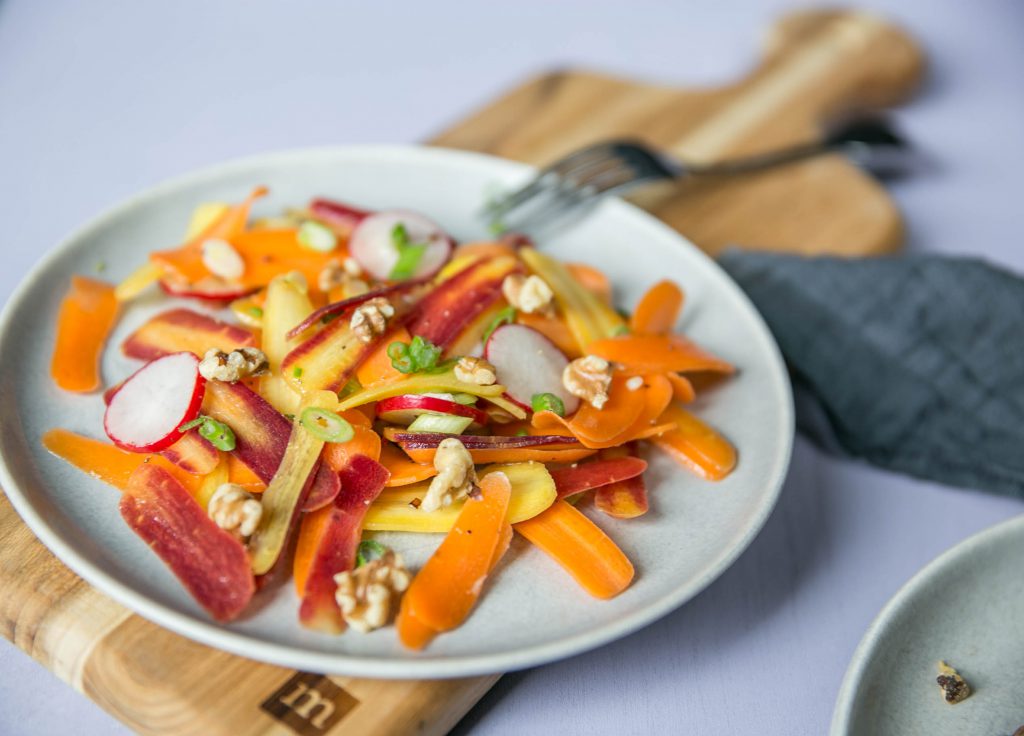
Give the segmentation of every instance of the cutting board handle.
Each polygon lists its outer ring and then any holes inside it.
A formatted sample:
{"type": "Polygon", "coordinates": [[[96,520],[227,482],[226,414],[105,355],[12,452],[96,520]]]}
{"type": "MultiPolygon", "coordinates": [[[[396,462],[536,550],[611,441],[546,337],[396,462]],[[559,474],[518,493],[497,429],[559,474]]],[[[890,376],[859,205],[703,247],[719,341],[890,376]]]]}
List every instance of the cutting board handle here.
{"type": "Polygon", "coordinates": [[[865,12],[842,10],[800,11],[783,17],[770,28],[762,61],[748,77],[728,89],[728,99],[717,105],[710,99],[708,117],[669,147],[681,158],[699,163],[791,143],[831,119],[853,110],[891,106],[909,97],[919,84],[925,68],[925,54],[911,36],[893,23],[865,12]]]}

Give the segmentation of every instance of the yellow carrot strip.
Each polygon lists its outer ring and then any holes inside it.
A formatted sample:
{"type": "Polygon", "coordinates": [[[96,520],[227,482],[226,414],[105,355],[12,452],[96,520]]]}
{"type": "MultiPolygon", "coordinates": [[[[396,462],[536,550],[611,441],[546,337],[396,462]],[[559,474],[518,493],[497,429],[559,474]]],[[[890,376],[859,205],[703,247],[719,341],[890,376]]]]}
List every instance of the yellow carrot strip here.
{"type": "Polygon", "coordinates": [[[284,546],[299,508],[303,489],[326,443],[301,424],[301,413],[308,408],[318,408],[337,412],[337,395],[328,391],[312,391],[304,396],[293,424],[290,437],[281,462],[262,497],[263,513],[260,523],[250,541],[249,548],[254,574],[265,574],[274,566],[284,546]]]}
{"type": "Polygon", "coordinates": [[[675,429],[670,430],[648,440],[679,463],[703,479],[715,481],[724,478],[734,469],[737,461],[736,450],[722,435],[689,412],[677,404],[671,404],[658,421],[675,423],[675,429]]]}
{"type": "Polygon", "coordinates": [[[303,341],[304,335],[289,339],[287,333],[306,318],[314,310],[305,286],[297,279],[288,274],[273,278],[269,284],[263,309],[262,332],[262,348],[268,359],[270,371],[260,378],[260,394],[282,414],[295,414],[301,397],[281,375],[281,363],[287,354],[303,341]]]}
{"type": "Polygon", "coordinates": [[[581,285],[572,275],[566,266],[553,258],[528,247],[520,249],[520,256],[531,271],[545,280],[554,292],[555,298],[581,350],[585,352],[591,342],[618,334],[625,326],[625,320],[596,295],[581,285]]]}
{"type": "Polygon", "coordinates": [[[627,588],[634,576],[634,568],[628,558],[602,530],[581,512],[564,500],[559,500],[543,513],[529,520],[514,525],[515,530],[555,560],[591,595],[605,599],[614,597],[627,588]]]}
{"type": "Polygon", "coordinates": [[[463,382],[456,379],[452,370],[432,374],[426,373],[410,375],[404,379],[362,388],[344,399],[340,405],[341,410],[350,409],[383,399],[404,394],[433,392],[440,393],[468,393],[485,399],[520,419],[525,418],[525,412],[518,406],[502,397],[506,387],[498,384],[484,386],[463,382]]]}
{"type": "Polygon", "coordinates": [[[210,499],[219,487],[224,484],[229,482],[229,463],[225,454],[221,453],[220,459],[216,467],[210,473],[203,477],[199,486],[193,496],[202,508],[206,510],[208,506],[210,499]]]}
{"type": "MultiPolygon", "coordinates": [[[[454,525],[463,505],[459,503],[428,513],[419,510],[415,503],[416,499],[422,500],[426,495],[429,481],[383,491],[371,506],[364,520],[364,529],[372,531],[397,531],[427,533],[441,533],[449,531],[454,525]]],[[[511,485],[511,495],[508,510],[508,519],[513,523],[534,517],[549,508],[557,496],[555,484],[550,474],[541,462],[490,465],[481,472],[481,476],[500,471],[506,475],[511,485]]]]}
{"type": "Polygon", "coordinates": [[[185,234],[185,239],[189,240],[198,236],[227,214],[230,208],[229,204],[222,202],[204,202],[196,206],[191,215],[185,234]]]}
{"type": "Polygon", "coordinates": [[[495,551],[505,536],[506,516],[512,487],[503,473],[491,473],[483,478],[479,498],[471,498],[466,501],[452,529],[435,552],[417,574],[403,597],[397,624],[400,639],[408,646],[422,645],[417,631],[424,626],[439,633],[456,628],[466,619],[477,601],[487,576],[495,561],[495,551]],[[421,626],[410,626],[406,621],[413,618],[421,626]]]}
{"type": "Polygon", "coordinates": [[[152,262],[147,262],[138,268],[116,286],[115,291],[115,297],[120,302],[132,300],[148,287],[159,280],[163,275],[164,271],[162,267],[152,262]]]}
{"type": "Polygon", "coordinates": [[[55,346],[51,362],[51,375],[57,385],[67,391],[83,393],[93,391],[100,387],[100,358],[107,339],[117,319],[119,306],[112,286],[103,282],[77,275],[72,277],[70,287],[61,305],[58,320],[55,346]]]}

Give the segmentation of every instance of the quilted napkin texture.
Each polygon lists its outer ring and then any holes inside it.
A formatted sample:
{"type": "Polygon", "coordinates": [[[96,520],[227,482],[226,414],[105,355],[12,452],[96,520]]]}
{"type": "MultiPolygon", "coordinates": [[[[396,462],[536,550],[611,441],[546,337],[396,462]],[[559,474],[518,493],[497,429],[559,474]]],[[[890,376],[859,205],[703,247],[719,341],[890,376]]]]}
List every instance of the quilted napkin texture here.
{"type": "Polygon", "coordinates": [[[969,487],[1024,498],[1024,280],[981,260],[922,255],[863,259],[814,258],[732,250],[720,256],[720,263],[745,290],[765,318],[787,359],[798,394],[797,408],[799,428],[825,449],[841,450],[879,466],[955,486],[969,487]]]}

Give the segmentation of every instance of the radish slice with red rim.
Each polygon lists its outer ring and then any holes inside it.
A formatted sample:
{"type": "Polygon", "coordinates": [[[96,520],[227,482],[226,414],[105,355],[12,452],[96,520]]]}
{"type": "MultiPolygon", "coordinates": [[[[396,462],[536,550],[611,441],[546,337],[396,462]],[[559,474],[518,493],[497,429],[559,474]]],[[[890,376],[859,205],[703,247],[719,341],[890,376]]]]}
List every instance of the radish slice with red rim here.
{"type": "Polygon", "coordinates": [[[555,395],[563,402],[566,415],[572,414],[578,408],[579,400],[564,387],[562,380],[563,371],[570,361],[554,344],[538,331],[524,325],[512,324],[498,327],[490,336],[485,347],[485,358],[495,366],[498,382],[505,386],[507,395],[520,405],[531,407],[533,395],[548,393],[555,395]]]}
{"type": "Polygon", "coordinates": [[[377,404],[377,416],[386,422],[404,425],[409,425],[422,414],[447,414],[470,419],[474,425],[481,426],[487,423],[488,418],[485,412],[473,406],[464,405],[448,399],[424,394],[407,394],[380,400],[377,404]]]}
{"type": "Polygon", "coordinates": [[[181,438],[178,428],[198,417],[205,392],[205,379],[199,374],[199,359],[190,352],[179,352],[158,358],[145,365],[123,383],[110,399],[104,417],[104,430],[113,443],[122,449],[135,452],[157,452],[168,447],[181,438]]]}
{"type": "Polygon", "coordinates": [[[449,260],[454,246],[453,240],[432,220],[416,212],[401,210],[388,210],[371,215],[362,220],[353,231],[349,245],[351,255],[367,273],[378,280],[389,280],[399,278],[423,278],[434,274],[449,260]],[[402,226],[408,243],[413,247],[423,246],[406,274],[395,275],[396,267],[400,265],[400,249],[395,237],[396,226],[402,226]]]}

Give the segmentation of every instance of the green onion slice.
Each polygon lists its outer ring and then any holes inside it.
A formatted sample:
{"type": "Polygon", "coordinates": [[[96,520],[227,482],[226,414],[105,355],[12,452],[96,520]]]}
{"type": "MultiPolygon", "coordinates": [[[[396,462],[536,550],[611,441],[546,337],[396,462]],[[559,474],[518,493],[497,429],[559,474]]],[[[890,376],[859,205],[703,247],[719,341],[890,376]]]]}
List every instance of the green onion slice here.
{"type": "Polygon", "coordinates": [[[325,253],[333,251],[337,245],[337,237],[332,230],[319,222],[309,220],[302,223],[298,230],[297,239],[300,245],[314,251],[325,253]]]}
{"type": "Polygon", "coordinates": [[[534,412],[547,411],[551,411],[560,416],[565,416],[565,408],[564,403],[561,398],[551,393],[539,393],[533,395],[531,399],[531,407],[534,412]]]}
{"type": "Polygon", "coordinates": [[[229,452],[234,450],[236,446],[236,439],[234,434],[229,426],[210,417],[203,416],[203,421],[198,430],[200,435],[207,440],[219,450],[229,452]]]}
{"type": "Polygon", "coordinates": [[[472,418],[448,414],[438,414],[424,413],[417,417],[407,428],[407,432],[437,433],[461,435],[472,422],[472,418]]]}
{"type": "Polygon", "coordinates": [[[354,431],[350,423],[339,415],[331,411],[316,407],[307,407],[300,416],[300,422],[306,429],[316,437],[324,441],[337,443],[346,442],[352,439],[354,435],[354,431]]]}

